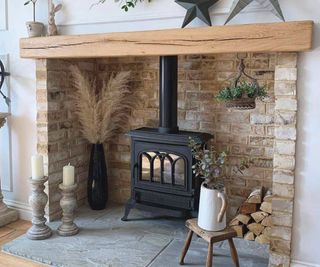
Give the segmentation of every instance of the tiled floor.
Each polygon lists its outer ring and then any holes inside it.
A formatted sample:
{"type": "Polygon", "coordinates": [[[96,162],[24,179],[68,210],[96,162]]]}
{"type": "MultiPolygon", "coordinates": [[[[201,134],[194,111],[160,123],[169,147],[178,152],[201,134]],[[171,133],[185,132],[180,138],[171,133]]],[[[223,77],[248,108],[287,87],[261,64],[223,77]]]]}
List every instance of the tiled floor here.
{"type": "MultiPolygon", "coordinates": [[[[76,223],[80,226],[81,230],[79,234],[73,237],[60,237],[55,234],[48,240],[40,241],[32,241],[23,236],[5,245],[3,249],[9,253],[40,262],[55,266],[65,266],[76,267],[89,266],[128,267],[132,266],[143,267],[179,267],[178,260],[186,233],[183,220],[164,218],[158,219],[150,218],[150,214],[134,211],[132,216],[137,219],[125,223],[120,220],[124,208],[114,206],[104,211],[92,211],[87,208],[81,208],[78,213],[76,223]]],[[[186,266],[204,266],[207,252],[207,245],[195,236],[185,260],[186,266]]],[[[266,257],[259,257],[248,248],[245,253],[239,248],[240,264],[244,267],[268,267],[268,261],[266,257]]],[[[218,244],[215,248],[213,261],[215,267],[222,267],[233,266],[228,249],[222,244],[218,244]]],[[[54,229],[58,228],[59,222],[54,222],[49,224],[54,229]]]]}

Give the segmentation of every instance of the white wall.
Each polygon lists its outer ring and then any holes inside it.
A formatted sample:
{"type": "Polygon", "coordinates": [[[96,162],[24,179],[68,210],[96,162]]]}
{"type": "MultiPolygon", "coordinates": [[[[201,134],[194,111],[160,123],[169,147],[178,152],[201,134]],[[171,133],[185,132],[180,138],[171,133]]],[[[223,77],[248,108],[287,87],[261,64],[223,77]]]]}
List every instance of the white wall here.
{"type": "MultiPolygon", "coordinates": [[[[35,69],[34,62],[30,60],[21,60],[19,57],[19,38],[25,36],[26,32],[24,22],[31,19],[30,7],[23,7],[23,1],[15,0],[0,0],[0,20],[2,25],[7,23],[7,30],[0,28],[0,55],[4,55],[8,54],[9,61],[7,67],[11,74],[10,78],[8,78],[11,94],[12,103],[11,107],[12,115],[10,119],[11,128],[12,152],[11,161],[12,176],[13,178],[11,192],[4,191],[5,198],[12,204],[20,208],[24,211],[28,211],[27,199],[29,194],[29,186],[27,180],[31,173],[29,163],[31,155],[36,151],[36,126],[35,122],[36,118],[35,91],[35,69]]],[[[41,20],[46,16],[46,12],[38,15],[41,20]]],[[[46,8],[45,2],[41,4],[42,11],[46,8]]],[[[10,179],[10,177],[0,177],[4,180],[10,179]]],[[[1,150],[2,157],[6,151],[1,150]]],[[[7,142],[6,139],[1,142],[7,142]]]]}
{"type": "MultiPolygon", "coordinates": [[[[317,225],[320,219],[320,209],[318,205],[320,201],[320,171],[318,166],[320,155],[320,111],[319,106],[320,88],[320,27],[319,23],[320,15],[320,0],[279,0],[287,20],[301,20],[310,19],[316,21],[314,51],[300,54],[299,63],[299,96],[298,141],[296,195],[294,221],[293,257],[296,262],[296,266],[301,266],[301,262],[320,265],[319,241],[320,233],[320,227],[317,225]]],[[[31,17],[30,9],[24,6],[20,0],[9,0],[8,5],[8,31],[0,31],[0,54],[9,54],[11,75],[10,84],[12,95],[12,140],[13,192],[5,192],[6,201],[26,209],[29,189],[27,178],[30,174],[29,158],[36,150],[36,140],[35,79],[34,61],[19,59],[18,39],[26,35],[24,22],[31,17]]],[[[150,4],[143,4],[127,13],[120,10],[118,5],[109,0],[103,5],[90,7],[96,0],[63,0],[64,7],[57,20],[61,27],[61,33],[68,34],[125,31],[181,27],[185,11],[172,0],[155,0],[150,4]]],[[[235,18],[231,23],[273,22],[278,20],[269,12],[262,12],[257,4],[252,4],[248,11],[235,18]]],[[[214,24],[219,25],[223,24],[226,18],[226,13],[230,7],[232,0],[223,0],[218,3],[212,17],[214,24]]],[[[45,22],[47,11],[45,0],[41,0],[38,9],[39,20],[45,22]]],[[[196,21],[190,26],[202,26],[202,22],[196,21]]],[[[0,10],[0,18],[4,11],[0,10]]]]}

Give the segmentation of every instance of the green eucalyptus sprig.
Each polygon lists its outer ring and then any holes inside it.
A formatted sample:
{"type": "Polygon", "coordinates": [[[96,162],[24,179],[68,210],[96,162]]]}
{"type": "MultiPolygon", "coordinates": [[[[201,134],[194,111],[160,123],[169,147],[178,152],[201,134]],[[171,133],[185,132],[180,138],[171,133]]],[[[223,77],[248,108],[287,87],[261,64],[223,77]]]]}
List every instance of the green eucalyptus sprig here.
{"type": "Polygon", "coordinates": [[[196,140],[190,137],[189,140],[189,146],[196,161],[196,162],[193,166],[193,172],[197,177],[201,177],[205,179],[205,183],[208,188],[213,189],[220,189],[221,187],[217,180],[222,174],[224,165],[226,160],[227,154],[226,152],[218,152],[212,147],[209,149],[196,140]]]}
{"type": "MultiPolygon", "coordinates": [[[[138,3],[138,2],[142,2],[146,1],[150,2],[153,0],[113,0],[116,2],[120,2],[121,4],[121,9],[122,9],[127,12],[130,8],[134,8],[138,3]]],[[[108,0],[99,0],[98,3],[104,3],[108,0]]]]}
{"type": "Polygon", "coordinates": [[[220,101],[227,101],[239,99],[243,97],[254,98],[262,99],[268,96],[267,92],[265,87],[261,87],[255,82],[249,82],[243,81],[236,85],[226,87],[219,91],[218,95],[215,97],[220,101]]]}
{"type": "MultiPolygon", "coordinates": [[[[212,189],[223,190],[224,186],[219,180],[225,173],[224,168],[227,161],[228,156],[227,151],[217,152],[212,145],[208,150],[207,146],[202,145],[198,140],[189,137],[189,146],[191,150],[193,156],[196,161],[193,167],[193,172],[196,177],[201,177],[205,179],[205,183],[208,189],[212,189]]],[[[233,166],[232,169],[235,174],[239,173],[243,175],[244,171],[250,168],[253,163],[254,165],[254,159],[250,158],[243,158],[240,163],[233,166]]]]}

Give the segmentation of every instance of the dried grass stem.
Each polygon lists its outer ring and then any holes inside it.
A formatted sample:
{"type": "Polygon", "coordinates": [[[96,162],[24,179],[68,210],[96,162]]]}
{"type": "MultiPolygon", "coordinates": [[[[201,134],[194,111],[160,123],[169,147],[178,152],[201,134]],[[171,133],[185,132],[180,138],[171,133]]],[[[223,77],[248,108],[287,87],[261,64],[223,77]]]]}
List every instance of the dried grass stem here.
{"type": "Polygon", "coordinates": [[[140,101],[138,95],[127,85],[129,84],[130,72],[120,72],[116,74],[112,74],[108,81],[104,80],[101,90],[96,93],[96,79],[90,79],[89,75],[81,71],[78,66],[73,65],[70,68],[73,78],[74,86],[76,88],[76,92],[73,97],[76,114],[80,122],[80,130],[83,136],[92,144],[97,144],[107,142],[127,129],[132,112],[140,101]]]}

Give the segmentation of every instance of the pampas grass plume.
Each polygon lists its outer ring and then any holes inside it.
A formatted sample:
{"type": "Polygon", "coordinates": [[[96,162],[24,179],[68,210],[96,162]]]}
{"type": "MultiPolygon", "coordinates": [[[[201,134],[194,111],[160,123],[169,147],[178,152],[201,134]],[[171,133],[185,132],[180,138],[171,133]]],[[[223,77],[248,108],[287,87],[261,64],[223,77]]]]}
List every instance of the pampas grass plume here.
{"type": "Polygon", "coordinates": [[[97,84],[95,79],[90,79],[89,75],[81,71],[78,66],[73,65],[70,68],[73,78],[74,86],[76,89],[73,99],[75,106],[75,111],[80,123],[80,130],[83,136],[92,144],[100,144],[106,142],[108,142],[117,135],[123,132],[127,129],[132,112],[141,100],[128,84],[130,77],[130,72],[120,72],[116,74],[112,74],[108,81],[104,80],[101,90],[96,94],[96,86],[97,84]]]}

